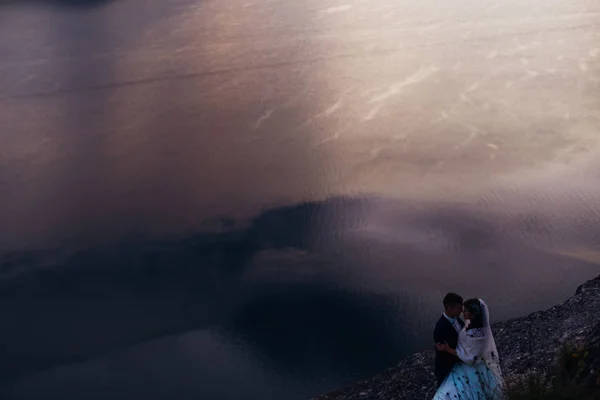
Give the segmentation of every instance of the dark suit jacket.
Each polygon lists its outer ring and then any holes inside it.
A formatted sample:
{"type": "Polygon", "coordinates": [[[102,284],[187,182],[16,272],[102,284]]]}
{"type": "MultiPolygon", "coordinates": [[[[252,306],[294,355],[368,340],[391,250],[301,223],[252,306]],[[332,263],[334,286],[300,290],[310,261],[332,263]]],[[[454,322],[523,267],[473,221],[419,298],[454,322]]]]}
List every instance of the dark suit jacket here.
{"type": "MultiPolygon", "coordinates": [[[[448,320],[442,315],[435,326],[434,333],[434,342],[439,343],[447,342],[450,347],[454,349],[456,348],[458,341],[458,334],[456,330],[448,320]]],[[[456,363],[460,361],[457,357],[446,352],[441,352],[436,350],[435,367],[435,375],[440,385],[456,363]]],[[[464,322],[458,318],[460,325],[464,327],[464,322]]]]}

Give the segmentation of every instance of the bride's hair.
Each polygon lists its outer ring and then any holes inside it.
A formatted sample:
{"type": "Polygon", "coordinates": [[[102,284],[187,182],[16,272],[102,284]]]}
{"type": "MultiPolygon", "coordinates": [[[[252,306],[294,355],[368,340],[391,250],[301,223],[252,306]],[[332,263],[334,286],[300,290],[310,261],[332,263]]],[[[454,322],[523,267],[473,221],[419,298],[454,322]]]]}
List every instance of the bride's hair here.
{"type": "Polygon", "coordinates": [[[468,329],[480,328],[484,328],[484,314],[479,299],[470,299],[464,302],[464,306],[472,316],[469,324],[468,329]]]}

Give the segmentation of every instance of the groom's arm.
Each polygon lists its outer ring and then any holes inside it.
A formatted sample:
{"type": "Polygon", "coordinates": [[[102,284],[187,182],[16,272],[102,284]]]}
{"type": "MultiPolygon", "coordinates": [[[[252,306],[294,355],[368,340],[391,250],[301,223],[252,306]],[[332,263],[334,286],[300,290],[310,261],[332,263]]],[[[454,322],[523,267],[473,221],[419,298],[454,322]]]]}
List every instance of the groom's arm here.
{"type": "MultiPolygon", "coordinates": [[[[457,344],[457,340],[453,336],[449,334],[449,329],[455,330],[450,325],[447,330],[446,327],[441,323],[437,323],[434,332],[434,343],[438,344],[442,344],[446,343],[450,346],[449,351],[442,351],[453,356],[459,359],[461,358],[457,356],[456,350],[457,344]]],[[[436,351],[441,351],[437,347],[436,345],[436,351]]]]}
{"type": "MultiPolygon", "coordinates": [[[[448,342],[448,330],[444,328],[446,327],[440,322],[439,322],[435,325],[435,329],[433,331],[433,342],[436,343],[444,343],[448,342]]],[[[456,347],[456,344],[453,346],[456,347]]]]}
{"type": "Polygon", "coordinates": [[[444,333],[444,331],[440,325],[439,323],[435,325],[434,332],[433,339],[434,337],[434,343],[444,343],[446,340],[444,333]]]}
{"type": "Polygon", "coordinates": [[[449,333],[454,333],[454,328],[450,326],[444,326],[442,323],[438,323],[434,330],[434,342],[442,344],[447,342],[451,348],[455,349],[457,346],[457,340],[455,336],[449,333]]]}

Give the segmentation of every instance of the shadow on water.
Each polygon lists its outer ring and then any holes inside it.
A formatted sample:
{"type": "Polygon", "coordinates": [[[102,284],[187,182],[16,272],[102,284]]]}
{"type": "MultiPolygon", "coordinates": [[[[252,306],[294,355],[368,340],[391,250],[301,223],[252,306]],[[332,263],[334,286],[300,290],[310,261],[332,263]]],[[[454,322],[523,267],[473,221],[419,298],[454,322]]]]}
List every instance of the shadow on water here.
{"type": "Polygon", "coordinates": [[[267,361],[260,363],[275,371],[285,371],[293,376],[327,377],[331,380],[347,382],[349,378],[363,376],[395,363],[411,345],[415,338],[407,327],[412,326],[408,320],[412,309],[419,308],[418,302],[406,295],[391,296],[335,290],[334,286],[316,285],[286,285],[262,287],[260,293],[243,304],[224,325],[221,333],[235,342],[240,340],[267,361]]]}
{"type": "MultiPolygon", "coordinates": [[[[242,277],[258,253],[266,249],[314,249],[310,241],[316,221],[323,218],[322,210],[329,208],[319,202],[268,212],[255,219],[249,229],[212,234],[199,234],[187,238],[163,241],[134,239],[115,245],[79,251],[69,255],[47,252],[9,252],[2,255],[2,278],[0,294],[3,302],[15,305],[1,310],[3,320],[12,321],[0,334],[3,343],[10,343],[0,364],[0,375],[6,379],[55,365],[84,360],[118,347],[166,335],[223,323],[233,335],[248,335],[269,357],[280,358],[283,365],[289,365],[284,357],[296,357],[298,353],[281,352],[284,342],[271,340],[285,329],[297,349],[314,345],[312,354],[306,347],[302,352],[316,358],[325,345],[334,364],[342,359],[349,369],[356,369],[369,357],[377,364],[374,353],[365,353],[352,363],[352,357],[362,352],[348,351],[349,347],[366,346],[374,340],[392,347],[389,354],[398,355],[391,333],[381,329],[380,320],[368,312],[370,300],[341,290],[332,278],[306,286],[262,283],[254,287],[242,284],[242,277]],[[299,324],[312,324],[310,340],[297,328],[299,324]],[[355,323],[362,328],[347,331],[355,323]],[[338,338],[343,331],[345,339],[338,338]]],[[[372,298],[383,314],[397,311],[385,305],[385,297],[372,298]]]]}

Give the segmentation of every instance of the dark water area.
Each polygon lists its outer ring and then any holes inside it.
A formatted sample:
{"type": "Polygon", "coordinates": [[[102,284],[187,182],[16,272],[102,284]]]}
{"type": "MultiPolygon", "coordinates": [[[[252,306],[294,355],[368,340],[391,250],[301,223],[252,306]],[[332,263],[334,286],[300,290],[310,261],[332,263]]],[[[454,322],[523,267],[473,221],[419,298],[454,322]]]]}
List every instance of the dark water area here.
{"type": "Polygon", "coordinates": [[[599,7],[585,0],[504,2],[489,0],[457,3],[375,0],[329,1],[99,0],[0,0],[0,363],[0,399],[306,399],[377,372],[429,344],[445,292],[485,298],[496,320],[524,315],[567,299],[580,284],[600,271],[600,140],[600,51],[597,44],[599,7]]]}
{"type": "Polygon", "coordinates": [[[64,398],[99,398],[129,396],[193,398],[198,396],[219,399],[246,394],[251,398],[306,398],[364,377],[394,363],[411,352],[428,345],[431,325],[440,311],[440,298],[450,289],[468,296],[486,297],[500,318],[522,315],[569,296],[577,282],[598,272],[597,264],[543,251],[503,235],[507,227],[457,208],[430,210],[419,216],[418,206],[374,199],[335,198],[324,202],[310,203],[264,212],[245,229],[159,240],[133,238],[122,242],[79,251],[7,252],[2,255],[1,302],[1,319],[8,322],[0,333],[1,342],[6,344],[0,364],[3,395],[7,398],[40,398],[45,392],[64,398]],[[368,215],[372,208],[392,210],[382,228],[397,234],[388,236],[388,242],[369,232],[374,219],[368,215]],[[407,224],[414,226],[413,240],[421,230],[430,232],[423,242],[425,248],[400,243],[400,234],[407,224]],[[543,266],[528,272],[526,265],[543,266]],[[447,241],[435,250],[442,237],[447,241]]]}

